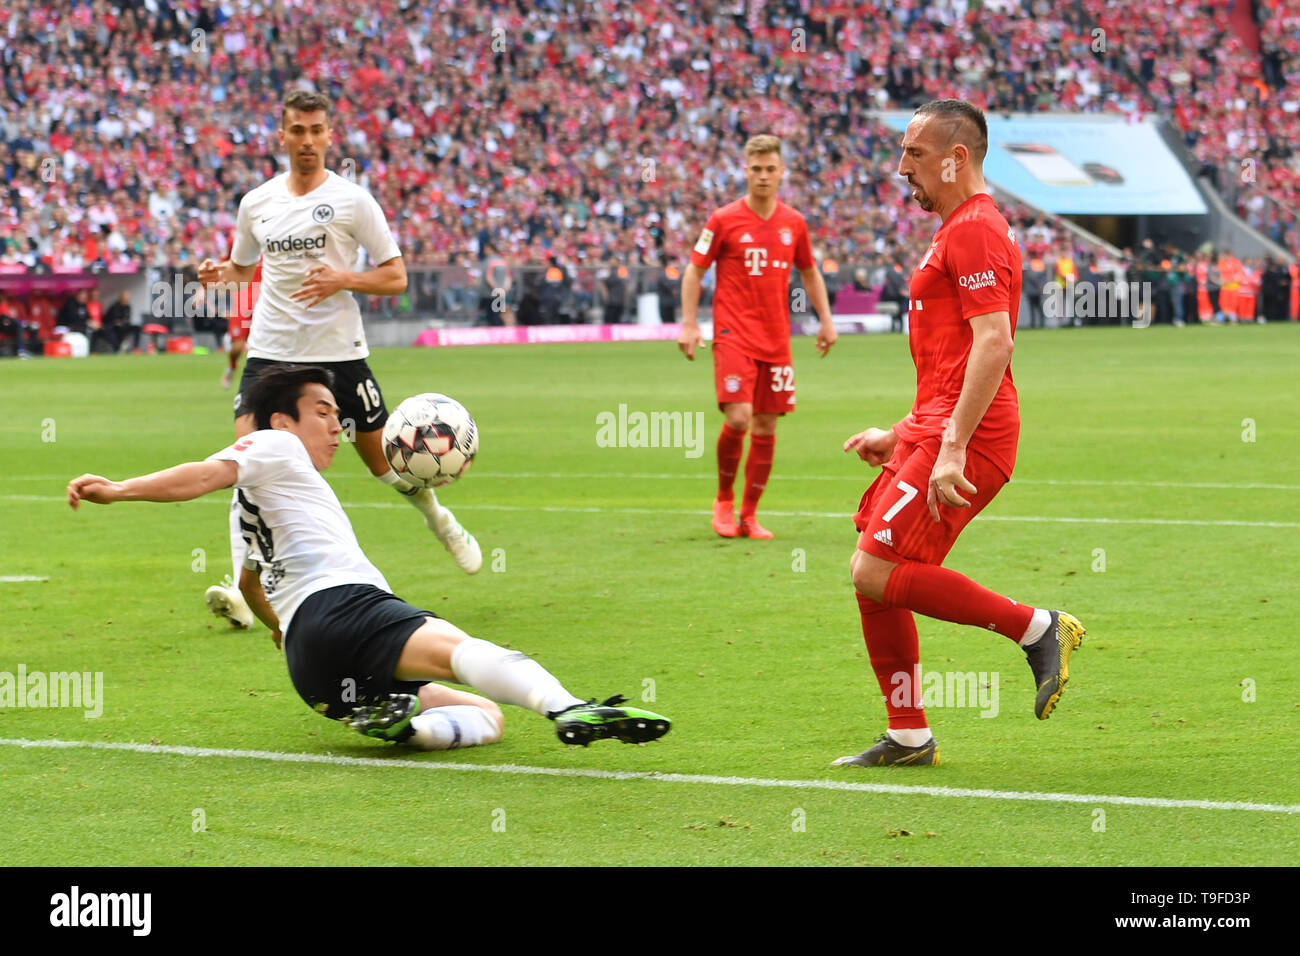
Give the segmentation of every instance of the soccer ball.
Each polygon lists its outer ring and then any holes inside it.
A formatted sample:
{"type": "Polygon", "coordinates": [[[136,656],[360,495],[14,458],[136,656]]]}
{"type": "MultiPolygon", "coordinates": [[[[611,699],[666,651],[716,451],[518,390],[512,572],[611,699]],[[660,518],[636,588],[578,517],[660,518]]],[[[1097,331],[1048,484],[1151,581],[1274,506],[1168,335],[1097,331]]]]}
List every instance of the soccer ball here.
{"type": "Polygon", "coordinates": [[[426,393],[406,398],[391,412],[383,432],[383,451],[393,470],[406,481],[422,487],[439,487],[453,482],[465,472],[478,451],[478,435],[476,423],[463,405],[448,396],[436,393],[426,393]]]}

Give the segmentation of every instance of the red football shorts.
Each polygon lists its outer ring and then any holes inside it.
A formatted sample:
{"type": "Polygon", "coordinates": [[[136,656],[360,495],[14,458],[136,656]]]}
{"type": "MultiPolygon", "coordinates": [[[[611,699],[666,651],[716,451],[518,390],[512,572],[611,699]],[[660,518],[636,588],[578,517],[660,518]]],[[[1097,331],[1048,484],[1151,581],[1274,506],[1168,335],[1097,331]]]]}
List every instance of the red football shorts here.
{"type": "Polygon", "coordinates": [[[728,403],[750,403],[754,413],[786,414],[795,410],[795,379],[792,365],[776,365],[757,361],[734,347],[719,346],[716,340],[712,348],[714,364],[715,387],[719,408],[728,403]]]}
{"type": "Polygon", "coordinates": [[[230,317],[228,320],[228,332],[232,340],[241,339],[247,339],[251,325],[251,316],[245,317],[230,317]]]}
{"type": "Polygon", "coordinates": [[[898,441],[893,455],[863,496],[853,521],[860,532],[858,549],[891,562],[910,560],[933,565],[941,565],[963,529],[996,495],[1008,480],[988,458],[968,448],[964,475],[979,491],[973,495],[957,487],[956,492],[971,503],[970,507],[939,506],[940,522],[934,522],[927,506],[927,489],[941,440],[936,437],[917,443],[898,441]]]}

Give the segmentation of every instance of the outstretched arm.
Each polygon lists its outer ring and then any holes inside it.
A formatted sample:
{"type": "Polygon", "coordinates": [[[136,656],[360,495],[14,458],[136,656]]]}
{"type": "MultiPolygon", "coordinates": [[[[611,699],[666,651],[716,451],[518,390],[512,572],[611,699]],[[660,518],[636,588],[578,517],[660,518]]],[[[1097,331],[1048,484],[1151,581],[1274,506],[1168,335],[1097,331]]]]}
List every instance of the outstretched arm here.
{"type": "Polygon", "coordinates": [[[180,464],[162,471],[117,482],[97,475],[86,474],[72,480],[67,487],[68,503],[76,510],[82,500],[97,504],[110,504],[117,501],[138,501],[171,502],[192,500],[217,489],[233,487],[239,475],[235,462],[229,460],[216,460],[180,464]]]}

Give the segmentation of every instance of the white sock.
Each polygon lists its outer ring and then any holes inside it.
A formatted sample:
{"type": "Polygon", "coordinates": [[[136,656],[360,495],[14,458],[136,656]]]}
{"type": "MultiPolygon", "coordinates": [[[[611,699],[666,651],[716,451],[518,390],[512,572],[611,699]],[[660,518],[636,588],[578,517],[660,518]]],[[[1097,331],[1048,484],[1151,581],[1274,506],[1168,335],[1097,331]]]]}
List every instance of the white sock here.
{"type": "Polygon", "coordinates": [[[1050,612],[1042,608],[1036,608],[1029,624],[1020,642],[1021,648],[1032,646],[1046,633],[1051,621],[1050,612]]]}
{"type": "Polygon", "coordinates": [[[382,482],[393,487],[425,516],[427,522],[440,524],[442,509],[432,489],[424,488],[417,488],[390,469],[386,474],[377,477],[382,482]]]}
{"type": "Polygon", "coordinates": [[[920,747],[929,741],[932,735],[930,729],[926,727],[917,729],[895,729],[891,728],[887,731],[890,738],[899,744],[908,747],[920,747]]]}
{"type": "Polygon", "coordinates": [[[458,644],[451,656],[451,668],[458,681],[471,686],[496,702],[524,707],[544,716],[585,701],[570,694],[557,679],[535,661],[520,652],[509,650],[478,638],[470,638],[458,644]]]}
{"type": "Polygon", "coordinates": [[[467,747],[496,742],[501,738],[501,732],[495,720],[481,707],[470,705],[453,705],[429,709],[414,717],[410,723],[415,733],[405,742],[411,746],[423,750],[443,750],[467,747]]]}
{"type": "Polygon", "coordinates": [[[401,493],[406,494],[416,487],[416,486],[407,481],[397,474],[391,467],[385,474],[376,476],[378,480],[397,489],[401,493]]]}

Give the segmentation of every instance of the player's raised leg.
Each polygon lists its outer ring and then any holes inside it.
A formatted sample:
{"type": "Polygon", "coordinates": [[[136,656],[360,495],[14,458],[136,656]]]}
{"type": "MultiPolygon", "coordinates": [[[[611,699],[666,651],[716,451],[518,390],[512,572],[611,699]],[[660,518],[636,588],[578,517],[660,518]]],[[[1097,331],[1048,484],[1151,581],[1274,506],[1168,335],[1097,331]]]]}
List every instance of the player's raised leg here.
{"type": "Polygon", "coordinates": [[[904,608],[933,618],[994,631],[1016,642],[1025,652],[1035,678],[1036,696],[1034,711],[1037,719],[1047,719],[1054,709],[1069,679],[1068,663],[1071,653],[1080,646],[1085,630],[1077,618],[1065,612],[1031,607],[989,590],[957,571],[916,561],[904,561],[896,565],[860,550],[854,557],[853,580],[858,592],[889,607],[904,608]]]}
{"type": "MultiPolygon", "coordinates": [[[[472,637],[443,619],[430,618],[408,638],[394,670],[394,678],[402,681],[453,680],[473,687],[495,702],[523,707],[555,721],[559,738],[566,743],[586,744],[596,739],[615,738],[640,744],[660,737],[670,729],[670,722],[660,715],[634,708],[620,707],[621,698],[612,698],[599,705],[573,696],[553,675],[527,655],[472,637]]],[[[410,734],[401,739],[412,743],[432,719],[421,713],[409,717],[410,734]]],[[[352,721],[370,721],[372,708],[359,708],[352,721]]]]}
{"type": "Polygon", "coordinates": [[[441,505],[432,489],[416,487],[405,481],[392,469],[383,453],[382,442],[382,428],[375,430],[356,433],[355,445],[359,455],[376,478],[392,487],[421,512],[429,529],[436,535],[461,569],[469,574],[477,573],[482,567],[482,551],[474,536],[465,530],[450,510],[441,505]]]}

